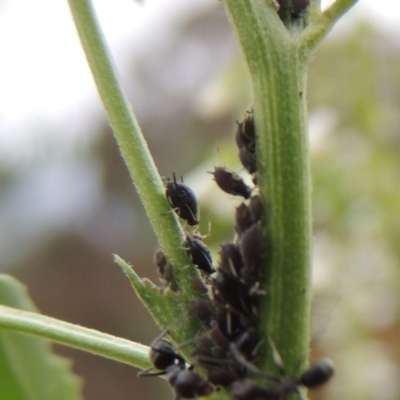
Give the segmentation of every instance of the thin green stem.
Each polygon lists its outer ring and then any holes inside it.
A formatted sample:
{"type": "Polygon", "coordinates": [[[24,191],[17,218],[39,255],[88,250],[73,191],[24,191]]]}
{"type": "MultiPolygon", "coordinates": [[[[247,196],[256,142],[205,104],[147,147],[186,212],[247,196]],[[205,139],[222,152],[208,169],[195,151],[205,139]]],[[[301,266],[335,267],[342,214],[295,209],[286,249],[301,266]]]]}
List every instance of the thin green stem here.
{"type": "MultiPolygon", "coordinates": [[[[171,303],[171,311],[163,314],[154,305],[150,296],[140,296],[144,303],[152,312],[153,317],[160,326],[165,327],[164,321],[168,321],[167,326],[176,322],[177,314],[181,316],[185,312],[185,308],[196,295],[190,284],[190,278],[199,273],[190,262],[183,245],[185,238],[177,217],[166,200],[164,187],[132,109],[123,90],[103,36],[90,0],[68,0],[72,15],[95,82],[106,111],[125,162],[145,209],[156,236],[171,265],[180,270],[175,272],[175,278],[181,290],[180,295],[180,309],[178,313],[174,313],[174,300],[171,296],[164,299],[166,304],[171,303]]],[[[189,322],[188,331],[189,338],[194,335],[193,327],[189,322]]]]}
{"type": "Polygon", "coordinates": [[[330,22],[332,26],[337,21],[346,13],[359,1],[357,0],[336,0],[333,4],[324,11],[323,14],[327,20],[328,21],[330,22]]]}
{"type": "MultiPolygon", "coordinates": [[[[118,144],[131,176],[161,247],[165,252],[172,265],[185,266],[191,264],[182,246],[183,232],[176,216],[171,210],[164,193],[164,187],[130,104],[124,93],[97,20],[90,0],[68,0],[71,12],[85,53],[101,98],[118,144]]],[[[178,274],[177,279],[182,286],[188,285],[188,277],[194,274],[194,268],[185,268],[178,274]]]]}
{"type": "Polygon", "coordinates": [[[333,27],[336,22],[356,4],[359,0],[337,0],[323,12],[318,8],[318,9],[313,8],[310,17],[310,25],[304,32],[301,37],[301,45],[300,43],[301,52],[305,54],[308,58],[312,53],[320,42],[333,27]]]}
{"type": "Polygon", "coordinates": [[[94,330],[69,323],[35,313],[20,310],[5,306],[0,306],[0,328],[31,335],[45,339],[64,345],[82,350],[120,362],[134,366],[141,369],[148,369],[151,365],[148,356],[149,348],[141,344],[133,342],[94,330]]]}

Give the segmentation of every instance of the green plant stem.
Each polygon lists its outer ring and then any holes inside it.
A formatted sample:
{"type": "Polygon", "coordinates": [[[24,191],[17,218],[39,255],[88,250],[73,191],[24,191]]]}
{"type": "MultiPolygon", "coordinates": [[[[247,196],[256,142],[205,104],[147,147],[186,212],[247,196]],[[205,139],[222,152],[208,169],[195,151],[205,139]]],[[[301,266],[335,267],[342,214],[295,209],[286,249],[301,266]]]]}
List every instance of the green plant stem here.
{"type": "Polygon", "coordinates": [[[91,329],[83,327],[31,312],[23,311],[5,306],[0,306],[0,328],[31,335],[56,342],[57,343],[82,350],[120,362],[134,366],[141,369],[148,369],[151,365],[148,357],[149,347],[91,329]]]}
{"type": "MultiPolygon", "coordinates": [[[[296,40],[283,25],[272,5],[268,6],[264,0],[225,0],[231,21],[234,26],[249,69],[253,95],[253,105],[258,137],[257,148],[257,156],[260,171],[258,181],[266,210],[264,223],[264,231],[267,239],[268,253],[262,284],[267,295],[262,298],[261,313],[261,333],[265,340],[264,353],[268,350],[268,338],[270,338],[281,355],[287,374],[294,374],[308,354],[310,301],[310,183],[306,124],[305,83],[306,65],[300,61],[296,40]]],[[[277,370],[270,356],[260,360],[260,367],[269,372],[277,370]]]]}
{"type": "MultiPolygon", "coordinates": [[[[164,187],[132,109],[119,81],[118,76],[99,26],[90,0],[68,0],[71,12],[89,65],[115,136],[132,179],[137,190],[161,247],[165,252],[172,265],[183,266],[190,266],[190,262],[182,246],[183,238],[183,232],[176,216],[171,210],[165,196],[164,187]]],[[[194,268],[183,268],[178,275],[177,279],[182,287],[186,287],[191,292],[188,277],[194,274],[194,268]]]]}
{"type": "MultiPolygon", "coordinates": [[[[258,138],[257,147],[257,158],[259,166],[258,182],[266,211],[263,223],[268,249],[261,285],[267,294],[261,300],[260,330],[266,344],[270,340],[281,356],[287,375],[297,374],[304,367],[308,357],[311,293],[311,207],[310,176],[306,112],[306,74],[308,61],[317,44],[339,17],[355,4],[356,0],[338,0],[322,14],[317,0],[312,2],[307,27],[302,20],[292,21],[286,28],[279,18],[272,2],[268,3],[264,0],[225,0],[226,8],[248,66],[253,95],[253,106],[258,138]]],[[[274,373],[276,366],[272,349],[265,345],[261,350],[258,358],[259,366],[266,372],[274,373]]]]}
{"type": "Polygon", "coordinates": [[[178,301],[173,295],[166,296],[161,300],[154,288],[137,284],[134,288],[142,301],[160,327],[171,327],[171,334],[176,340],[183,341],[190,339],[195,335],[198,324],[188,318],[182,319],[182,315],[187,316],[188,305],[197,295],[191,285],[191,277],[198,274],[197,270],[191,263],[183,246],[184,234],[176,215],[172,210],[166,199],[164,187],[132,109],[124,93],[91,4],[90,0],[69,0],[70,9],[84,50],[96,84],[122,154],[160,245],[174,269],[174,277],[181,290],[178,301]],[[180,327],[175,329],[175,323],[179,318],[181,322],[180,327]],[[144,291],[137,291],[139,287],[147,287],[144,291]],[[164,307],[159,307],[161,302],[164,307]]]}

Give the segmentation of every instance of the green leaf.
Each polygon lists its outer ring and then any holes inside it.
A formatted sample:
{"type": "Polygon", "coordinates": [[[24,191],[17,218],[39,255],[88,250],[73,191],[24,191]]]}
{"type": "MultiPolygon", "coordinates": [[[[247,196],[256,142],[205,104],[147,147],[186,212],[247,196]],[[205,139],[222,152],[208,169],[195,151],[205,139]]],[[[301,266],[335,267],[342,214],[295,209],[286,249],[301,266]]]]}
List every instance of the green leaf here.
{"type": "MultiPolygon", "coordinates": [[[[0,391],[2,399],[13,400],[75,400],[82,399],[81,388],[81,380],[71,372],[71,361],[53,354],[49,343],[44,340],[5,330],[0,330],[0,391]]],[[[30,299],[24,286],[12,277],[5,275],[0,275],[0,304],[28,311],[37,311],[30,299]]]]}
{"type": "MultiPolygon", "coordinates": [[[[130,282],[137,295],[153,317],[155,321],[162,329],[168,328],[172,340],[179,345],[184,342],[193,338],[196,333],[200,332],[204,328],[198,320],[190,317],[188,301],[182,292],[164,291],[145,278],[141,279],[130,265],[119,256],[115,255],[115,262],[120,266],[130,282]]],[[[190,346],[187,346],[181,350],[185,355],[190,357],[190,346]]]]}

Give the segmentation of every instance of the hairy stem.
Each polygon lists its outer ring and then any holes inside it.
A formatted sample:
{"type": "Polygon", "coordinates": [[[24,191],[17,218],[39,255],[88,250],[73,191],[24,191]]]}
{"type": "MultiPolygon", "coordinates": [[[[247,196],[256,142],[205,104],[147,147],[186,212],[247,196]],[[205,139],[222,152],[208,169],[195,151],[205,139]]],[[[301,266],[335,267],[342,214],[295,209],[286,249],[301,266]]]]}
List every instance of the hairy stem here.
{"type": "MultiPolygon", "coordinates": [[[[164,191],[164,187],[132,109],[123,90],[93,9],[90,0],[68,0],[71,12],[96,85],[123,157],[126,163],[134,184],[137,190],[161,247],[165,252],[173,266],[190,266],[190,262],[182,246],[183,233],[175,213],[171,212],[171,208],[166,199],[164,191]]],[[[176,277],[182,287],[187,287],[189,293],[188,279],[194,272],[194,268],[184,268],[176,277]]]]}
{"type": "Polygon", "coordinates": [[[137,279],[134,289],[155,320],[162,328],[174,326],[179,318],[181,322],[179,329],[171,328],[171,334],[176,340],[183,341],[190,339],[195,335],[199,325],[187,317],[182,320],[182,315],[187,316],[188,306],[196,295],[190,283],[190,278],[199,273],[190,262],[183,245],[184,234],[177,217],[166,200],[164,187],[132,109],[124,93],[91,4],[90,0],[69,0],[70,9],[98,90],[106,111],[122,154],[160,245],[174,269],[174,277],[181,290],[179,298],[172,293],[167,296],[160,296],[156,288],[149,285],[142,285],[137,279]]]}

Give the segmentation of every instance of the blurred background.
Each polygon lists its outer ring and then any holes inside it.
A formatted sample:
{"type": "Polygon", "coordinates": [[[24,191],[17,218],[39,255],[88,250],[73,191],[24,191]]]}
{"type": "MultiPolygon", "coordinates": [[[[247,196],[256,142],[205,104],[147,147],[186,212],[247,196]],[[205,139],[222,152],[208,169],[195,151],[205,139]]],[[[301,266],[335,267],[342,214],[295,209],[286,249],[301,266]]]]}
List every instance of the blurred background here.
{"type": "MultiPolygon", "coordinates": [[[[15,276],[27,285],[34,301],[44,314],[147,344],[160,332],[136,298],[127,279],[111,259],[114,252],[133,264],[140,275],[158,282],[152,259],[157,243],[116,146],[74,30],[67,3],[48,0],[0,0],[0,8],[0,226],[0,271],[15,276]]],[[[396,0],[363,0],[344,18],[322,44],[310,66],[308,96],[313,181],[314,263],[313,357],[330,356],[337,365],[337,375],[327,387],[313,394],[313,399],[400,400],[400,245],[400,7],[396,0]]],[[[219,242],[233,236],[232,216],[238,201],[218,190],[207,172],[221,162],[241,173],[234,142],[235,120],[241,120],[250,103],[246,72],[221,3],[216,0],[147,0],[141,4],[132,0],[93,1],[114,59],[162,177],[182,175],[200,198],[203,233],[212,220],[212,232],[205,242],[217,253],[219,242]]],[[[138,379],[134,368],[56,345],[56,351],[74,359],[73,370],[84,378],[84,396],[86,400],[174,399],[166,383],[159,379],[138,379]]]]}

